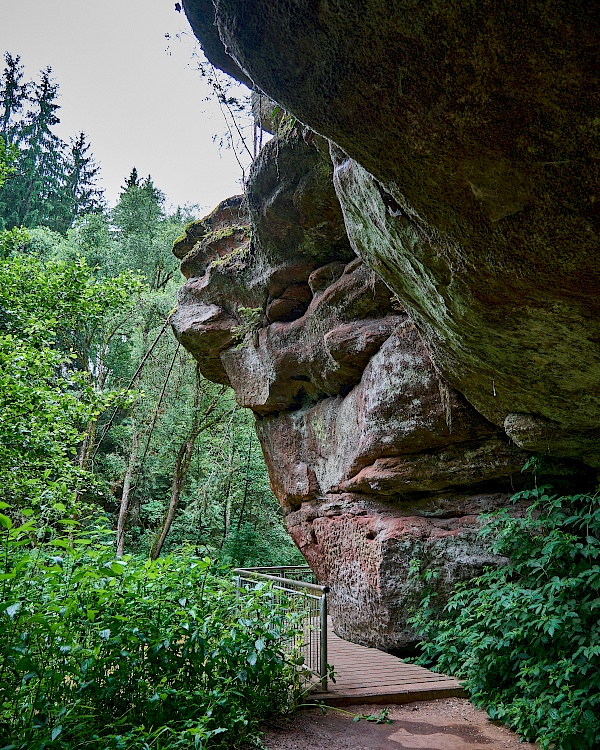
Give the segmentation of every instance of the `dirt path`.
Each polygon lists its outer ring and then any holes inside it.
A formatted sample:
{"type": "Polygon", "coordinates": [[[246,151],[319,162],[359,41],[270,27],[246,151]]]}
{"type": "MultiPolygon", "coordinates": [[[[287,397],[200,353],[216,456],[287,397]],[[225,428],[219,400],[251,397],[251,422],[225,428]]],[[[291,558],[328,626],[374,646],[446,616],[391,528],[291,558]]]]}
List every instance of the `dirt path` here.
{"type": "Polygon", "coordinates": [[[491,722],[485,712],[475,709],[466,699],[450,698],[432,701],[390,706],[372,705],[351,706],[348,710],[356,714],[379,714],[383,708],[389,709],[389,718],[393,720],[393,724],[377,724],[364,721],[354,722],[352,717],[329,708],[324,716],[319,709],[311,709],[297,714],[290,722],[268,732],[264,743],[269,750],[524,750],[538,747],[528,743],[520,743],[518,736],[507,729],[491,722]]]}

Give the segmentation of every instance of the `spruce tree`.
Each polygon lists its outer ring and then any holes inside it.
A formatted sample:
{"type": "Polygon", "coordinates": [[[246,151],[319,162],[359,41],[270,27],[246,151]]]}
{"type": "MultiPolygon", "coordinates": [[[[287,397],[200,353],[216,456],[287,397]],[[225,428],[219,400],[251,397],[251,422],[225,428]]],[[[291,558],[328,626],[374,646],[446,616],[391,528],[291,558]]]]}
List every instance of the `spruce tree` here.
{"type": "Polygon", "coordinates": [[[104,204],[103,193],[96,185],[99,172],[99,167],[90,152],[90,145],[83,131],[75,138],[71,138],[64,163],[65,170],[62,176],[62,184],[60,190],[60,202],[56,207],[53,223],[58,231],[66,232],[76,219],[85,214],[96,213],[102,210],[104,204]]]}
{"type": "Polygon", "coordinates": [[[165,264],[173,265],[169,257],[165,259],[165,250],[161,243],[156,247],[157,242],[162,236],[162,229],[168,219],[164,210],[165,196],[154,184],[150,175],[143,180],[139,179],[135,166],[126,181],[111,215],[112,223],[116,230],[116,235],[129,260],[129,267],[139,270],[143,273],[153,288],[157,288],[159,284],[158,277],[162,275],[165,264]]]}
{"type": "Polygon", "coordinates": [[[18,142],[20,135],[20,128],[21,122],[15,118],[22,109],[27,97],[29,84],[23,82],[23,66],[19,55],[13,57],[8,51],[4,55],[6,66],[0,79],[0,105],[3,111],[0,123],[1,132],[7,144],[18,142]]]}
{"type": "Polygon", "coordinates": [[[14,56],[7,52],[5,56],[6,65],[0,81],[0,134],[7,145],[18,148],[15,172],[0,195],[0,228],[46,226],[64,234],[79,216],[103,209],[102,191],[96,186],[99,169],[90,152],[90,146],[83,131],[73,138],[68,146],[55,134],[54,129],[59,122],[58,85],[52,76],[52,69],[48,67],[40,72],[39,82],[24,82],[20,55],[14,56]]]}
{"type": "Polygon", "coordinates": [[[57,101],[58,93],[58,85],[52,77],[52,70],[49,66],[41,72],[40,81],[35,84],[30,100],[31,106],[28,112],[24,129],[24,149],[21,160],[23,167],[22,202],[17,207],[18,224],[29,226],[43,224],[51,226],[53,204],[60,199],[60,184],[64,166],[63,150],[64,144],[52,131],[53,126],[60,122],[57,112],[59,108],[57,101]]]}

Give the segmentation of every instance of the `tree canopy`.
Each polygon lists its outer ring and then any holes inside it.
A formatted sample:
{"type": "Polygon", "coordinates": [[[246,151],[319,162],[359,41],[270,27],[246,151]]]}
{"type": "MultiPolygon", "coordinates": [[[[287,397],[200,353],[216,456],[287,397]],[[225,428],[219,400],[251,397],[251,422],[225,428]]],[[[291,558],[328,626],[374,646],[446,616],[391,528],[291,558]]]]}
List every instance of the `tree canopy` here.
{"type": "Polygon", "coordinates": [[[0,81],[0,139],[3,150],[8,148],[15,159],[14,173],[0,196],[0,227],[24,226],[31,227],[42,225],[60,232],[66,232],[76,218],[101,209],[104,202],[102,191],[97,187],[99,168],[95,162],[85,133],[81,131],[66,143],[57,136],[54,128],[60,123],[58,98],[59,87],[52,75],[52,70],[49,66],[42,70],[37,81],[24,81],[24,70],[20,56],[6,52],[4,69],[0,81]]]}

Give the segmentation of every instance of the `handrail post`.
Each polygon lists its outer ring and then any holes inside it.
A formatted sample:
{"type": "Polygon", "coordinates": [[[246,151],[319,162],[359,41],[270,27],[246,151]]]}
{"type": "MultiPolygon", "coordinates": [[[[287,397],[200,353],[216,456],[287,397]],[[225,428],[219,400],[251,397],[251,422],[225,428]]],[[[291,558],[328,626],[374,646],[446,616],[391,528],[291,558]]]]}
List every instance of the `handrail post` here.
{"type": "Polygon", "coordinates": [[[287,577],[287,573],[294,574],[307,572],[314,576],[308,566],[272,567],[258,568],[237,568],[233,570],[239,592],[247,584],[272,583],[270,594],[274,602],[276,592],[284,592],[292,596],[300,596],[314,603],[307,606],[306,615],[308,621],[309,635],[307,656],[312,674],[317,674],[323,691],[327,693],[328,685],[328,666],[327,621],[328,615],[327,594],[330,587],[314,583],[287,577]],[[319,650],[313,650],[313,640],[309,633],[316,631],[313,625],[316,613],[314,604],[319,601],[319,650]],[[272,575],[276,572],[280,575],[272,575]]]}
{"type": "Polygon", "coordinates": [[[327,604],[327,593],[325,590],[322,594],[320,606],[320,627],[321,631],[320,636],[320,668],[321,686],[323,691],[326,692],[328,688],[327,681],[327,604]]]}

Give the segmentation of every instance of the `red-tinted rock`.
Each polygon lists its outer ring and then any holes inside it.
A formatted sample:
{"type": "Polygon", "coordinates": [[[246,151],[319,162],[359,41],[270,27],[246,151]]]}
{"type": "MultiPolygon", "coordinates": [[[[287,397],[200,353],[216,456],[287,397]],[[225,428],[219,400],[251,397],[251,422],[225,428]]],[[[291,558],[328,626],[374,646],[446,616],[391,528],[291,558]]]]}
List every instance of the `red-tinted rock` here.
{"type": "Polygon", "coordinates": [[[285,289],[281,295],[269,303],[266,312],[267,318],[271,323],[276,322],[289,322],[302,316],[307,309],[312,296],[311,290],[308,284],[304,283],[293,283],[285,289]]]}
{"type": "Polygon", "coordinates": [[[199,38],[216,59],[227,50],[235,62],[234,75],[249,76],[257,87],[309,127],[331,140],[336,169],[335,182],[353,249],[397,294],[426,342],[437,368],[481,414],[532,449],[579,459],[600,468],[600,266],[598,256],[600,224],[598,110],[597,3],[562,0],[504,0],[492,4],[458,0],[446,4],[343,0],[252,0],[213,0],[222,47],[215,45],[215,31],[198,22],[197,12],[208,0],[186,0],[186,9],[199,38]],[[532,433],[525,421],[540,425],[532,433]],[[524,422],[513,426],[515,414],[524,422]]]}
{"type": "MultiPolygon", "coordinates": [[[[510,441],[503,429],[487,421],[440,375],[415,324],[387,286],[361,260],[350,255],[332,183],[332,166],[299,135],[269,144],[254,167],[248,190],[252,243],[248,243],[235,215],[218,224],[213,215],[210,231],[192,233],[184,267],[195,270],[183,288],[174,322],[180,340],[193,352],[206,376],[232,385],[239,403],[253,410],[274,493],[282,505],[291,534],[320,579],[331,586],[331,611],[337,631],[348,638],[389,649],[410,645],[418,638],[406,622],[424,584],[414,569],[439,571],[432,585],[443,600],[455,582],[479,573],[483,566],[498,561],[478,534],[480,513],[509,505],[509,496],[527,480],[520,470],[529,454],[510,441]],[[223,252],[222,237],[233,238],[223,252]]],[[[561,477],[577,470],[567,464],[555,466],[547,476],[561,477]]]]}

